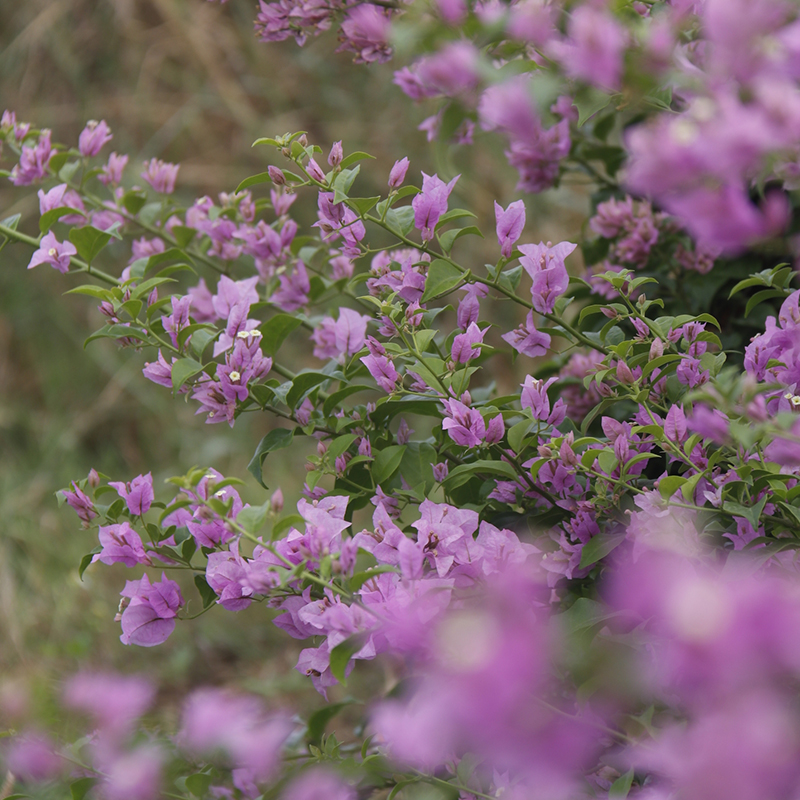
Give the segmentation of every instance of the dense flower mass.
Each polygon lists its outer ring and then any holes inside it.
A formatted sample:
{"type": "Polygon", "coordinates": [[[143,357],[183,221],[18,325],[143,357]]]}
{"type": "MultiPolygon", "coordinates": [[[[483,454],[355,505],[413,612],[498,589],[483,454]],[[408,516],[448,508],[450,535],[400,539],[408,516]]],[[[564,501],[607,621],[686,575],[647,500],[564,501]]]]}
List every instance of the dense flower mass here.
{"type": "Polygon", "coordinates": [[[262,626],[266,607],[276,628],[301,642],[295,666],[327,705],[306,719],[224,687],[196,690],[184,701],[179,729],[162,736],[142,721],[156,690],[142,679],[87,672],[67,682],[62,704],[89,719],[96,731],[69,751],[32,724],[0,753],[20,790],[49,781],[117,800],[150,800],[172,781],[182,796],[317,798],[452,796],[548,800],[631,796],[647,800],[788,799],[800,795],[798,554],[800,532],[800,291],[793,286],[800,116],[799,12],[783,0],[619,3],[526,1],[508,5],[440,0],[423,12],[413,4],[261,0],[255,30],[263,41],[305,39],[337,26],[339,46],[361,64],[401,57],[392,89],[432,109],[420,128],[449,147],[495,142],[517,174],[517,187],[476,183],[467,153],[439,159],[432,175],[404,155],[365,182],[369,156],[337,141],[323,151],[302,132],[257,140],[274,163],[230,193],[187,198],[176,165],[154,157],[136,171],[125,153],[100,154],[113,137],[106,121],[89,121],[72,146],[4,112],[0,132],[10,185],[28,188],[39,228],[11,216],[0,224],[3,241],[27,246],[28,268],[49,264],[99,304],[99,336],[145,354],[143,377],[184,400],[207,422],[238,426],[246,413],[268,420],[249,456],[249,474],[262,486],[286,479],[271,495],[211,468],[194,468],[161,484],[161,468],[120,481],[93,472],[58,493],[87,530],[82,570],[130,568],[117,613],[122,646],[173,648],[177,628],[214,609],[262,626]],[[274,451],[291,447],[306,458],[302,497],[274,465],[274,451]],[[557,222],[542,211],[553,187],[561,209],[589,209],[578,224],[557,222]],[[359,708],[340,686],[360,679],[376,660],[387,669],[366,683],[359,708]]]}

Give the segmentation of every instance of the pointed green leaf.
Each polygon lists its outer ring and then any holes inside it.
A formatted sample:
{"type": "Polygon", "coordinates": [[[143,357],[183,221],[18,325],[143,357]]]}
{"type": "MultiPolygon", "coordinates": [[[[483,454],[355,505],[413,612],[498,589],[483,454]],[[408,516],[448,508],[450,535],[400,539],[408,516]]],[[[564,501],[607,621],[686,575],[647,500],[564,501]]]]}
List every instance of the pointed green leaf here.
{"type": "Polygon", "coordinates": [[[365,159],[375,159],[375,157],[365,152],[357,151],[345,157],[340,164],[343,170],[358,162],[365,159]]]}
{"type": "Polygon", "coordinates": [[[263,463],[267,455],[271,452],[288,447],[292,442],[294,435],[294,431],[290,429],[280,428],[276,428],[263,437],[248,465],[248,470],[264,488],[268,488],[264,485],[262,473],[263,463]]]}
{"type": "Polygon", "coordinates": [[[259,328],[262,334],[261,347],[263,352],[271,357],[275,355],[283,342],[290,333],[302,324],[301,320],[294,316],[283,313],[279,313],[272,317],[259,328]]]}
{"type": "Polygon", "coordinates": [[[599,534],[593,537],[589,542],[584,545],[581,556],[580,568],[585,568],[590,566],[600,560],[622,544],[626,537],[626,534],[599,534]]]}
{"type": "Polygon", "coordinates": [[[331,379],[330,375],[324,373],[311,371],[299,373],[293,380],[291,388],[286,395],[286,404],[291,408],[295,408],[308,394],[312,389],[331,379]]]}
{"type": "Polygon", "coordinates": [[[441,259],[436,259],[431,264],[429,268],[424,291],[421,300],[422,304],[452,291],[465,281],[465,274],[460,269],[441,259]]]}
{"type": "Polygon", "coordinates": [[[273,182],[268,171],[261,173],[249,177],[243,180],[237,187],[235,191],[239,192],[249,188],[252,186],[270,182],[273,182]]]}
{"type": "Polygon", "coordinates": [[[202,371],[205,366],[192,358],[181,358],[174,363],[172,367],[171,377],[172,379],[173,393],[177,393],[187,380],[202,371]]]}
{"type": "Polygon", "coordinates": [[[62,217],[67,215],[79,213],[74,208],[66,207],[60,207],[49,210],[42,215],[39,221],[39,228],[42,233],[47,233],[55,222],[62,217]]]}
{"type": "Polygon", "coordinates": [[[399,467],[406,450],[406,445],[392,445],[381,450],[375,458],[372,467],[372,476],[376,484],[380,484],[390,479],[399,467]]]}
{"type": "Polygon", "coordinates": [[[213,589],[209,585],[206,580],[202,575],[197,574],[194,578],[194,582],[200,594],[203,604],[203,608],[206,609],[216,602],[217,596],[213,589]]]}
{"type": "Polygon", "coordinates": [[[75,246],[80,257],[89,264],[108,243],[112,237],[110,233],[98,230],[92,226],[85,226],[80,228],[72,228],[69,232],[69,239],[75,246]]]}

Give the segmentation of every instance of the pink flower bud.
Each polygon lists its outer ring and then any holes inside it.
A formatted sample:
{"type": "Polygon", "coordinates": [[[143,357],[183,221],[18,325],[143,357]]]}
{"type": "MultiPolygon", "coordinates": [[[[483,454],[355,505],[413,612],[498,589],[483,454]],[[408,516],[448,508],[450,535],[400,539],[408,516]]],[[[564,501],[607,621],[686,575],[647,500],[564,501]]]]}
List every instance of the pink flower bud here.
{"type": "Polygon", "coordinates": [[[284,507],[284,497],[282,492],[279,487],[272,495],[270,499],[270,506],[273,511],[277,514],[281,513],[284,507]]]}
{"type": "Polygon", "coordinates": [[[100,478],[96,470],[92,468],[89,473],[87,479],[89,486],[93,488],[97,488],[100,484],[100,478]]]}
{"type": "Polygon", "coordinates": [[[284,172],[279,168],[275,166],[270,165],[268,168],[268,173],[271,180],[276,186],[282,186],[286,185],[286,180],[284,172]]]}
{"type": "Polygon", "coordinates": [[[338,141],[333,144],[328,159],[329,165],[335,168],[340,165],[343,159],[343,149],[342,142],[338,141]]]}
{"type": "Polygon", "coordinates": [[[310,159],[306,169],[311,178],[319,182],[325,183],[326,179],[325,174],[313,158],[310,159]]]}
{"type": "Polygon", "coordinates": [[[635,379],[630,369],[624,361],[618,361],[616,369],[616,376],[620,383],[629,384],[633,384],[635,379]]]}
{"type": "Polygon", "coordinates": [[[396,189],[403,185],[409,165],[409,161],[407,157],[404,157],[403,159],[396,161],[390,173],[388,184],[391,189],[396,189]]]}
{"type": "Polygon", "coordinates": [[[487,426],[485,441],[489,444],[494,444],[500,442],[504,435],[505,427],[502,415],[499,414],[491,420],[487,426]]]}
{"type": "Polygon", "coordinates": [[[664,351],[664,347],[662,339],[656,339],[652,342],[649,354],[649,361],[662,356],[664,351]]]}

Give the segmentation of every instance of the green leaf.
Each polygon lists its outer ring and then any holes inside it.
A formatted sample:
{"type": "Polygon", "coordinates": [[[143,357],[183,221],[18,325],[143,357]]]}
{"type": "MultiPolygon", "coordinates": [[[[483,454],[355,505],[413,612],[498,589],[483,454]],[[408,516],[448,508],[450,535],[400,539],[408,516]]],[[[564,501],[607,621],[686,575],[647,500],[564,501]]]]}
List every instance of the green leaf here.
{"type": "Polygon", "coordinates": [[[319,745],[328,723],[345,708],[359,702],[353,699],[349,699],[333,704],[327,705],[313,713],[308,719],[306,737],[308,743],[312,745],[319,745]]]}
{"type": "Polygon", "coordinates": [[[612,450],[604,449],[597,452],[597,460],[602,471],[609,475],[611,475],[618,465],[619,463],[618,459],[612,450]]]}
{"type": "Polygon", "coordinates": [[[131,290],[131,299],[138,299],[150,294],[153,288],[154,288],[168,282],[176,282],[175,279],[163,276],[159,276],[146,280],[131,290]]]}
{"type": "Polygon", "coordinates": [[[185,782],[186,789],[193,795],[200,798],[205,797],[213,780],[212,775],[204,773],[196,773],[186,777],[185,782]]]}
{"type": "Polygon", "coordinates": [[[82,580],[84,572],[92,562],[94,556],[102,551],[102,546],[97,546],[89,553],[83,556],[80,563],[79,568],[79,578],[82,580]]]}
{"type": "Polygon", "coordinates": [[[204,365],[191,358],[181,358],[174,363],[172,367],[171,377],[172,379],[173,393],[177,393],[179,390],[189,378],[203,371],[204,365]]]}
{"type": "Polygon", "coordinates": [[[766,494],[756,504],[750,507],[730,501],[723,502],[723,510],[728,512],[734,515],[742,517],[748,521],[755,530],[759,530],[760,518],[768,498],[768,494],[766,494]]]}
{"type": "Polygon", "coordinates": [[[19,213],[8,217],[0,221],[0,224],[15,231],[17,230],[19,223],[21,219],[21,214],[19,213]]]}
{"type": "Polygon", "coordinates": [[[39,228],[42,233],[47,233],[55,222],[63,216],[79,213],[74,208],[66,207],[59,207],[50,210],[41,216],[39,223],[39,228]]]}
{"type": "Polygon", "coordinates": [[[283,342],[289,334],[302,324],[301,320],[294,316],[280,312],[259,327],[262,335],[261,346],[262,351],[267,355],[273,357],[277,352],[283,342]]]}
{"type": "Polygon", "coordinates": [[[53,154],[49,160],[48,165],[53,174],[57,175],[62,168],[63,168],[70,157],[70,152],[58,152],[53,154]]]}
{"type": "Polygon", "coordinates": [[[266,502],[259,506],[246,506],[236,515],[236,523],[242,527],[250,534],[256,534],[263,526],[270,508],[270,503],[268,499],[266,502]]]}
{"type": "Polygon", "coordinates": [[[377,203],[380,199],[380,196],[373,196],[375,197],[363,198],[350,198],[347,203],[362,216],[368,213],[377,203]]]}
{"type": "Polygon", "coordinates": [[[384,448],[380,451],[375,458],[371,470],[373,479],[377,485],[385,482],[396,472],[400,465],[406,450],[406,445],[395,445],[384,448]]]}
{"type": "Polygon", "coordinates": [[[445,252],[449,252],[452,248],[456,240],[465,235],[476,235],[485,238],[479,228],[475,226],[469,226],[462,228],[449,230],[443,233],[438,236],[439,241],[442,248],[445,252]]]}
{"type": "Polygon", "coordinates": [[[327,454],[331,459],[335,459],[344,453],[357,438],[358,438],[356,434],[345,434],[333,440],[327,450],[327,454]]]}
{"type": "Polygon", "coordinates": [[[683,357],[678,354],[667,354],[654,358],[644,365],[642,372],[642,380],[646,379],[656,368],[659,368],[673,361],[678,361],[683,357]]]}
{"type": "Polygon", "coordinates": [[[616,798],[627,798],[631,787],[634,775],[634,770],[632,767],[629,771],[619,777],[612,785],[609,790],[609,800],[616,800],[616,798]]]}
{"type": "Polygon", "coordinates": [[[197,549],[196,539],[190,535],[181,543],[181,556],[187,563],[190,562],[197,549]]]}
{"type": "Polygon", "coordinates": [[[578,127],[582,126],[593,116],[600,111],[608,106],[611,101],[611,96],[602,92],[597,89],[587,87],[579,90],[576,94],[573,104],[577,109],[579,114],[578,127]]]}
{"type": "Polygon", "coordinates": [[[590,410],[588,414],[584,418],[581,424],[581,432],[584,433],[588,430],[591,424],[600,413],[610,406],[618,402],[617,398],[604,398],[600,403],[590,410]]]}
{"type": "Polygon", "coordinates": [[[309,371],[300,373],[293,379],[291,388],[288,392],[286,398],[286,404],[291,408],[295,408],[306,396],[313,388],[331,379],[331,376],[325,373],[309,371]]]}
{"type": "Polygon", "coordinates": [[[79,228],[72,228],[69,232],[69,239],[75,246],[80,257],[85,261],[90,264],[99,253],[108,243],[112,237],[112,234],[98,230],[92,226],[86,226],[79,228]]]}
{"type": "Polygon", "coordinates": [[[433,400],[421,400],[417,398],[412,398],[407,400],[387,400],[379,404],[369,417],[377,424],[387,424],[395,415],[406,413],[432,417],[441,419],[441,405],[439,401],[433,400]]]}
{"type": "Polygon", "coordinates": [[[346,669],[350,661],[352,655],[359,651],[363,647],[365,642],[368,637],[365,633],[358,633],[346,639],[331,650],[330,657],[330,668],[333,675],[342,685],[346,685],[345,675],[346,669]]]}
{"type": "Polygon", "coordinates": [[[467,464],[461,464],[450,471],[447,478],[442,484],[447,491],[462,485],[467,482],[475,475],[481,473],[500,476],[508,480],[516,480],[518,476],[513,467],[505,461],[480,460],[467,464]]]}
{"type": "Polygon", "coordinates": [[[659,484],[659,492],[664,499],[668,500],[686,483],[687,479],[681,476],[668,476],[661,478],[659,484]]]}
{"type": "Polygon", "coordinates": [[[374,387],[366,385],[360,385],[354,384],[332,393],[325,401],[323,405],[323,413],[326,417],[335,409],[341,405],[341,401],[353,394],[363,391],[374,391],[374,387]]]}
{"type": "Polygon", "coordinates": [[[415,211],[410,205],[398,208],[393,208],[388,211],[386,215],[386,221],[389,226],[401,235],[406,237],[414,226],[415,211]]]}
{"type": "Polygon", "coordinates": [[[292,442],[294,435],[294,431],[289,429],[281,428],[276,428],[263,437],[248,465],[248,470],[265,489],[267,488],[263,481],[263,476],[262,472],[264,459],[271,452],[288,447],[292,442]]]}
{"type": "Polygon", "coordinates": [[[135,216],[144,206],[147,201],[147,196],[145,192],[133,190],[130,190],[124,194],[122,201],[125,208],[130,214],[135,216]]]}
{"type": "Polygon", "coordinates": [[[502,271],[499,278],[498,283],[501,287],[510,292],[514,293],[519,285],[521,278],[523,269],[521,265],[508,269],[502,271]]]}
{"type": "Polygon", "coordinates": [[[411,185],[405,185],[399,188],[393,196],[393,201],[395,201],[411,195],[415,195],[420,193],[421,189],[415,186],[411,185]]]}
{"type": "Polygon", "coordinates": [[[433,465],[437,460],[437,454],[432,445],[424,442],[408,442],[400,466],[401,474],[409,486],[414,487],[423,484],[426,495],[434,485],[433,465]]]}
{"type": "Polygon", "coordinates": [[[469,217],[476,218],[477,215],[465,209],[456,208],[451,210],[440,216],[439,220],[437,221],[436,228],[437,231],[448,222],[465,217],[469,217]]]}
{"type": "Polygon", "coordinates": [[[746,305],[744,316],[749,316],[752,310],[763,302],[770,299],[778,297],[784,297],[789,293],[785,290],[767,289],[758,292],[749,299],[746,305]]]}
{"type": "Polygon", "coordinates": [[[243,180],[236,188],[235,192],[239,192],[249,188],[252,186],[269,182],[272,182],[268,171],[261,173],[249,177],[243,180]]]}
{"type": "Polygon", "coordinates": [[[271,539],[274,540],[293,527],[302,527],[306,521],[298,514],[289,514],[281,518],[273,525],[271,533],[271,539]]]}
{"type": "Polygon", "coordinates": [[[355,574],[348,580],[348,586],[351,592],[356,592],[369,580],[373,577],[380,574],[390,572],[397,572],[397,567],[387,564],[383,564],[355,574]]]}
{"type": "Polygon", "coordinates": [[[213,589],[209,585],[206,580],[202,575],[198,574],[194,576],[194,582],[201,596],[204,610],[216,602],[217,596],[213,589]]]}
{"type": "Polygon", "coordinates": [[[90,296],[102,300],[111,300],[113,297],[111,290],[93,285],[82,285],[67,291],[63,294],[76,294],[90,296]]]}
{"type": "Polygon", "coordinates": [[[70,788],[72,800],[82,800],[93,786],[95,786],[99,781],[99,779],[94,777],[83,777],[71,783],[70,788]]]}
{"type": "Polygon", "coordinates": [[[603,558],[619,546],[626,539],[626,534],[622,534],[599,534],[593,537],[589,542],[584,545],[581,556],[580,568],[587,568],[603,558]]]}
{"type": "Polygon", "coordinates": [[[269,137],[262,137],[255,140],[251,146],[252,147],[263,145],[268,145],[280,148],[284,147],[285,143],[269,137]]]}
{"type": "Polygon", "coordinates": [[[183,249],[190,244],[197,234],[197,231],[193,228],[180,225],[175,225],[170,230],[170,232],[177,242],[179,248],[183,249]]]}
{"type": "Polygon", "coordinates": [[[219,332],[216,329],[204,328],[193,333],[191,340],[191,347],[196,356],[200,359],[208,344],[217,337],[219,332]]]}
{"type": "Polygon", "coordinates": [[[464,281],[465,275],[460,269],[441,259],[434,259],[429,268],[424,292],[420,302],[424,303],[452,291],[464,281]]]}
{"type": "Polygon", "coordinates": [[[337,175],[333,183],[334,197],[333,203],[338,203],[342,202],[348,198],[348,193],[351,189],[352,185],[360,170],[360,164],[353,169],[344,169],[337,175]]]}
{"type": "Polygon", "coordinates": [[[365,159],[375,159],[375,157],[363,151],[356,151],[345,157],[340,164],[343,170],[358,162],[365,159]]]}
{"type": "Polygon", "coordinates": [[[129,338],[147,343],[151,341],[140,329],[119,324],[113,324],[105,327],[96,332],[86,339],[84,343],[84,348],[91,342],[100,338],[111,338],[116,339],[125,338],[129,338]]]}
{"type": "Polygon", "coordinates": [[[586,631],[610,618],[616,616],[619,612],[611,611],[606,605],[584,597],[577,599],[567,611],[554,617],[553,618],[557,625],[568,635],[572,636],[586,631]]]}
{"type": "Polygon", "coordinates": [[[535,426],[535,421],[526,418],[512,426],[507,433],[509,445],[515,453],[519,454],[523,446],[523,442],[527,435],[535,426]]]}

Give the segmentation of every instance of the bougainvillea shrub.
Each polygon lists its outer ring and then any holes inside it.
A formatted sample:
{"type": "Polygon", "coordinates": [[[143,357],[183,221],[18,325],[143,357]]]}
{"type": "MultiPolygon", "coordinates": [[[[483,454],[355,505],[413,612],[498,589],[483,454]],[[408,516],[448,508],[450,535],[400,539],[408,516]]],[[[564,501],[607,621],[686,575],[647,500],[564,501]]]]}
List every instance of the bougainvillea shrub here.
{"type": "Polygon", "coordinates": [[[121,562],[130,570],[117,611],[121,646],[167,648],[172,631],[206,612],[224,615],[261,603],[273,613],[252,619],[305,642],[296,666],[321,695],[319,710],[308,719],[218,686],[190,694],[174,731],[146,724],[157,689],[142,677],[83,672],[64,681],[62,706],[85,720],[86,738],[59,743],[32,723],[4,748],[9,793],[64,792],[122,800],[162,797],[444,798],[796,798],[800,792],[800,582],[796,573],[800,530],[800,292],[793,287],[800,138],[800,8],[777,0],[674,2],[301,2],[261,2],[255,27],[262,40],[306,39],[336,26],[339,46],[361,64],[391,60],[395,41],[412,57],[394,71],[394,90],[434,112],[421,126],[428,138],[462,149],[500,139],[519,180],[489,208],[476,208],[467,175],[422,173],[404,154],[378,179],[370,155],[289,131],[258,139],[265,169],[223,194],[182,202],[179,165],[110,152],[115,134],[106,120],[88,122],[76,144],[5,112],[0,129],[7,179],[38,193],[39,217],[0,222],[4,245],[29,249],[29,268],[55,269],[66,290],[98,305],[96,338],[147,355],[142,377],[194,408],[206,423],[234,426],[245,412],[267,417],[271,429],[252,450],[248,476],[223,475],[212,465],[177,465],[167,485],[155,485],[151,474],[79,477],[58,496],[76,512],[88,547],[79,572],[121,562]],[[530,196],[579,177],[591,194],[577,241],[534,241],[527,233],[530,196]],[[392,663],[393,682],[375,689],[344,734],[334,732],[336,715],[350,703],[339,690],[376,659],[392,663]],[[285,497],[269,454],[310,442],[302,497],[285,497]],[[317,222],[302,226],[292,215],[300,195],[316,202],[317,222]],[[496,380],[513,359],[525,380],[503,395],[496,380]],[[263,486],[261,505],[241,502],[243,479],[263,486]],[[362,196],[360,170],[385,186],[380,195],[362,196]],[[287,342],[301,343],[304,359],[286,358],[287,342]]]}

